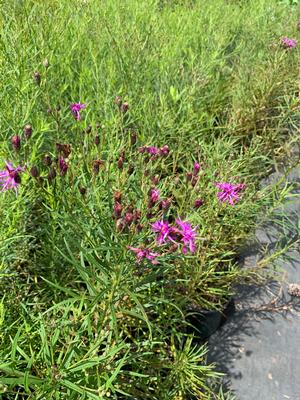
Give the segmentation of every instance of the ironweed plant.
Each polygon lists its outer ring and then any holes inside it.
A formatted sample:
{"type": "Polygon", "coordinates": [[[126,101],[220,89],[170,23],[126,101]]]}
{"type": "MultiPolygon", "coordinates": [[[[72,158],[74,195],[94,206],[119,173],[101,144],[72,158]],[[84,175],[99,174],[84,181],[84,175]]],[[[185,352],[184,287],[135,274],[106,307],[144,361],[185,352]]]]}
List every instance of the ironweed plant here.
{"type": "Polygon", "coordinates": [[[245,2],[218,0],[172,1],[62,1],[4,0],[1,4],[1,95],[0,196],[1,200],[0,251],[0,392],[3,399],[190,399],[225,399],[222,389],[218,395],[212,388],[219,375],[206,361],[207,348],[189,318],[190,310],[221,309],[231,296],[233,284],[248,278],[249,272],[240,270],[235,261],[238,247],[252,230],[258,216],[280,202],[289,190],[278,186],[259,189],[258,181],[272,170],[273,160],[287,153],[291,136],[286,127],[299,108],[297,7],[291,8],[275,0],[253,0],[245,2]]]}

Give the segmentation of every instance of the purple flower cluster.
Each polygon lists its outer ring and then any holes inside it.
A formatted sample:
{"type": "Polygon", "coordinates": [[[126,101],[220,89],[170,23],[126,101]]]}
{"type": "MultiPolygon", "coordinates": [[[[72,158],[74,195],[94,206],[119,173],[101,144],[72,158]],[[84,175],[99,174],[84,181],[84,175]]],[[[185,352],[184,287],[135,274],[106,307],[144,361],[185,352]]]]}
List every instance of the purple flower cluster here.
{"type": "Polygon", "coordinates": [[[80,110],[81,112],[81,110],[86,108],[86,105],[82,103],[72,103],[70,106],[71,111],[74,117],[77,121],[81,120],[80,110]]]}
{"type": "Polygon", "coordinates": [[[129,249],[135,253],[137,261],[139,264],[143,261],[142,260],[146,259],[148,260],[154,265],[158,264],[158,261],[155,259],[160,255],[157,253],[153,252],[149,249],[140,247],[139,248],[131,247],[133,246],[128,246],[128,250],[129,249]]]}
{"type": "Polygon", "coordinates": [[[24,170],[21,166],[17,166],[15,169],[12,165],[12,164],[7,162],[6,165],[5,170],[0,171],[0,182],[1,192],[5,190],[17,188],[17,187],[21,182],[21,180],[20,173],[24,171],[24,170]]]}
{"type": "Polygon", "coordinates": [[[297,41],[296,39],[292,39],[287,37],[283,37],[281,40],[281,46],[286,49],[292,49],[296,47],[297,45],[297,41]]]}
{"type": "Polygon", "coordinates": [[[192,254],[196,251],[196,236],[197,232],[195,227],[194,229],[191,224],[188,222],[177,219],[176,222],[176,226],[171,226],[167,221],[159,220],[152,224],[152,229],[156,234],[156,240],[159,245],[164,244],[168,242],[179,244],[183,244],[182,251],[185,255],[189,249],[192,254]]]}
{"type": "Polygon", "coordinates": [[[239,193],[246,187],[245,184],[234,184],[236,185],[227,182],[221,183],[215,182],[215,186],[219,188],[220,190],[217,194],[218,199],[222,202],[227,202],[232,205],[234,205],[239,199],[239,193]]]}
{"type": "Polygon", "coordinates": [[[139,147],[138,151],[141,153],[146,153],[152,156],[167,156],[169,153],[169,146],[167,145],[165,145],[161,147],[160,148],[152,146],[145,146],[139,147]]]}

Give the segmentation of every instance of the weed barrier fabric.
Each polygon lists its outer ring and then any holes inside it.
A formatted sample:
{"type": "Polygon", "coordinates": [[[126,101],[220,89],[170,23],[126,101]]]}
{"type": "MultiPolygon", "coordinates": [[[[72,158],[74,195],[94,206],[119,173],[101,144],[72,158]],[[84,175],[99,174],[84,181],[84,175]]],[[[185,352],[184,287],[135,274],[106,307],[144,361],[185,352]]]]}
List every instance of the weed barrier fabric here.
{"type": "MultiPolygon", "coordinates": [[[[209,353],[210,361],[216,362],[218,369],[226,374],[223,382],[228,389],[232,390],[238,400],[245,400],[262,399],[269,400],[300,400],[300,297],[292,296],[287,292],[290,283],[300,283],[300,247],[297,241],[299,236],[300,200],[296,198],[292,203],[286,202],[278,211],[275,218],[256,231],[256,242],[250,243],[241,256],[241,263],[244,268],[254,266],[260,257],[260,249],[267,247],[271,254],[291,243],[295,243],[282,258],[277,261],[280,273],[279,279],[261,286],[238,286],[235,301],[236,311],[220,329],[209,338],[209,353]]],[[[300,166],[290,173],[289,179],[298,186],[293,194],[300,194],[300,166]]],[[[268,180],[276,179],[279,174],[273,174],[268,180]]]]}

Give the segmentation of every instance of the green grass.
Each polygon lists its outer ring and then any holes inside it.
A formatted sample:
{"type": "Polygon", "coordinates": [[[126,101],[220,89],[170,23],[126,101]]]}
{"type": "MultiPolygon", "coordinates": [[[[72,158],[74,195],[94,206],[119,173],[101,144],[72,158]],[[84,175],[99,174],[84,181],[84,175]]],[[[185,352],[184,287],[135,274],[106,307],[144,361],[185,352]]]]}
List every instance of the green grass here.
{"type": "Polygon", "coordinates": [[[1,2],[0,68],[1,134],[0,154],[1,170],[7,161],[26,167],[19,190],[1,192],[0,258],[0,390],[4,399],[152,399],[225,399],[226,395],[211,390],[218,377],[213,365],[206,365],[206,345],[197,340],[197,330],[192,335],[188,314],[191,305],[199,309],[223,308],[235,283],[250,278],[253,272],[241,271],[235,262],[238,249],[252,231],[259,216],[271,211],[288,194],[288,188],[279,186],[259,188],[258,182],[271,171],[275,161],[289,154],[294,138],[288,130],[299,113],[299,49],[283,50],[279,44],[283,35],[300,39],[296,27],[298,8],[275,0],[191,0],[55,1],[5,0],[1,2]],[[197,253],[167,252],[167,246],[157,247],[149,224],[162,217],[172,220],[180,216],[198,227],[197,253]],[[120,223],[112,218],[115,191],[122,191],[122,206],[141,210],[141,232],[134,225],[120,232],[120,223]],[[234,206],[219,202],[214,181],[247,184],[240,201],[234,206]],[[150,177],[158,175],[158,188],[163,198],[172,198],[171,209],[165,213],[156,209],[148,216],[148,193],[153,184],[150,177]],[[163,254],[158,265],[148,263],[136,264],[133,253],[126,247],[146,244],[163,254]],[[67,160],[69,168],[65,177],[59,176],[56,143],[71,144],[72,150],[67,160]],[[137,149],[142,145],[170,147],[169,156],[148,161],[137,149]],[[73,102],[87,103],[80,122],[75,121],[68,107],[73,102]],[[195,187],[185,179],[196,161],[200,161],[202,169],[195,187]],[[51,156],[58,177],[49,182],[50,167],[43,162],[46,154],[51,156]],[[117,95],[129,104],[128,113],[121,113],[114,102],[117,95]],[[11,147],[11,136],[21,134],[21,149],[17,152],[11,147]],[[33,128],[32,137],[26,142],[22,129],[28,122],[33,128]],[[93,170],[95,160],[104,160],[97,175],[93,170]],[[33,178],[28,171],[35,165],[41,178],[33,178]],[[117,164],[123,149],[125,153],[125,164],[119,169],[117,164]],[[196,211],[192,205],[198,197],[205,203],[196,211]],[[131,144],[132,133],[137,133],[137,144],[131,144]],[[40,85],[32,76],[40,73],[40,85]],[[98,134],[100,143],[94,144],[98,134]]]}

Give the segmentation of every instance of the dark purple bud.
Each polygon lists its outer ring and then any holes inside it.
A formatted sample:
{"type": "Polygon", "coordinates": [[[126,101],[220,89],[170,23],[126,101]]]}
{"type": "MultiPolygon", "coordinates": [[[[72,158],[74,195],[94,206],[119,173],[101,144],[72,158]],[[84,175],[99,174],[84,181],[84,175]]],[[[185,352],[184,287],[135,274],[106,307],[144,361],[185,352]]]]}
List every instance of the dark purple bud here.
{"type": "Polygon", "coordinates": [[[63,153],[63,157],[67,159],[71,152],[71,146],[70,144],[66,144],[56,143],[56,148],[58,152],[63,153]]]}
{"type": "Polygon", "coordinates": [[[19,135],[13,135],[11,139],[12,145],[14,149],[14,150],[19,151],[21,146],[21,139],[19,135]]]}
{"type": "Polygon", "coordinates": [[[30,124],[26,124],[28,125],[25,125],[23,132],[24,132],[24,137],[25,135],[26,140],[29,140],[32,134],[32,126],[30,124]]]}
{"type": "Polygon", "coordinates": [[[49,172],[48,176],[48,180],[51,181],[55,179],[57,174],[56,173],[55,169],[52,167],[49,172]]]}
{"type": "Polygon", "coordinates": [[[92,165],[93,165],[93,172],[96,174],[98,174],[100,170],[100,166],[104,165],[104,161],[102,160],[95,160],[92,165]]]}
{"type": "Polygon", "coordinates": [[[19,171],[12,170],[14,171],[10,171],[9,174],[10,178],[14,179],[14,181],[18,184],[22,183],[21,182],[21,177],[19,173],[17,172],[19,171]]]}
{"type": "Polygon", "coordinates": [[[34,71],[33,77],[37,85],[40,85],[41,83],[41,75],[40,73],[36,71],[35,73],[34,71]]]}
{"type": "Polygon", "coordinates": [[[100,143],[100,136],[98,135],[97,134],[94,141],[95,145],[97,145],[97,147],[100,143]]]}
{"type": "Polygon", "coordinates": [[[33,166],[30,170],[30,175],[35,178],[39,177],[39,172],[37,167],[35,166],[33,166]]]}
{"type": "Polygon", "coordinates": [[[300,30],[300,19],[297,23],[297,30],[300,30]]]}
{"type": "Polygon", "coordinates": [[[132,146],[134,146],[136,144],[137,140],[137,133],[135,132],[134,131],[131,135],[130,141],[132,146]]]}
{"type": "Polygon", "coordinates": [[[86,193],[87,189],[84,187],[80,187],[79,190],[82,196],[84,196],[86,193]]]}
{"type": "Polygon", "coordinates": [[[60,174],[62,177],[66,175],[68,169],[68,165],[65,161],[63,157],[62,156],[59,160],[59,164],[60,174]]]}
{"type": "Polygon", "coordinates": [[[121,203],[117,202],[114,203],[113,217],[117,219],[121,217],[122,213],[122,207],[121,203]]]}
{"type": "Polygon", "coordinates": [[[129,109],[129,105],[128,102],[124,102],[120,107],[120,111],[125,114],[128,110],[129,109]]]}
{"type": "Polygon", "coordinates": [[[201,207],[204,203],[205,202],[201,199],[196,199],[194,203],[194,208],[197,209],[201,207]]]}
{"type": "Polygon", "coordinates": [[[146,218],[148,219],[152,219],[154,217],[153,213],[149,212],[146,214],[146,218]]]}
{"type": "Polygon", "coordinates": [[[46,154],[43,159],[43,161],[44,165],[49,166],[52,164],[52,160],[50,156],[51,155],[48,155],[46,154]]]}

